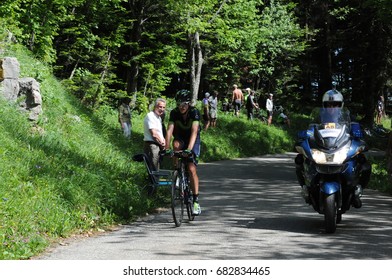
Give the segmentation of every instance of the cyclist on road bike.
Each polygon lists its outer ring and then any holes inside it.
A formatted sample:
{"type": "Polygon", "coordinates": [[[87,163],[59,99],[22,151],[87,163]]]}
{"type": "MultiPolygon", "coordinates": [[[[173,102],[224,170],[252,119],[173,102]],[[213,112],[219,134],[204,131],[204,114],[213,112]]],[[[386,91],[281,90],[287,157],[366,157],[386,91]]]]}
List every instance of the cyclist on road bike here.
{"type": "Polygon", "coordinates": [[[201,208],[198,201],[199,187],[199,179],[197,173],[197,159],[200,154],[200,114],[199,110],[191,105],[191,95],[189,90],[181,90],[177,92],[175,99],[177,103],[177,107],[171,111],[168,124],[165,149],[169,151],[172,138],[174,138],[172,146],[174,151],[178,151],[182,150],[186,153],[194,155],[188,161],[188,168],[190,175],[190,184],[192,189],[194,205],[192,214],[197,215],[201,214],[201,208]]]}

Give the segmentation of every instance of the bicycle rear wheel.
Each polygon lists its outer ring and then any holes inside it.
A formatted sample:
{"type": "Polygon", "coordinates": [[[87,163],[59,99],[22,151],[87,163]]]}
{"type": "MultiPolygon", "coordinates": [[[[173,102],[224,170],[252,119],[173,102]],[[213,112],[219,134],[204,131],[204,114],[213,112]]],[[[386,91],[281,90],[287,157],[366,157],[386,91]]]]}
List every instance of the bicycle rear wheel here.
{"type": "Polygon", "coordinates": [[[179,176],[178,171],[175,171],[173,175],[173,180],[171,190],[171,204],[172,214],[174,222],[177,227],[181,226],[182,220],[183,220],[184,208],[184,198],[183,185],[182,178],[179,176]]]}

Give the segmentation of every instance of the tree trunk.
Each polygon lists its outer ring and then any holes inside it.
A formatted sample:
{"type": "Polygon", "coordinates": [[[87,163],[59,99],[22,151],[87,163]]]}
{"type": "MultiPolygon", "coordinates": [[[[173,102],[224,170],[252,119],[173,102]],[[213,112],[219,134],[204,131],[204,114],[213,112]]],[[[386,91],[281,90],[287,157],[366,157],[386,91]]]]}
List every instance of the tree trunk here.
{"type": "Polygon", "coordinates": [[[101,72],[101,76],[100,81],[97,87],[94,98],[93,99],[93,106],[95,107],[100,105],[101,95],[102,88],[104,84],[105,76],[107,75],[108,71],[109,64],[111,59],[111,53],[109,52],[108,51],[107,58],[103,71],[101,72]]]}
{"type": "Polygon", "coordinates": [[[129,7],[130,11],[130,15],[133,20],[129,41],[133,44],[131,44],[128,57],[129,61],[129,68],[127,69],[126,84],[126,93],[130,96],[138,90],[139,67],[140,68],[139,62],[136,58],[140,53],[140,46],[141,36],[143,29],[143,23],[146,21],[144,20],[145,14],[144,16],[145,9],[143,5],[140,9],[135,9],[132,5],[129,7]]]}
{"type": "Polygon", "coordinates": [[[71,72],[70,77],[69,75],[69,80],[72,80],[75,73],[77,69],[80,59],[78,59],[72,71],[71,72]]]}
{"type": "Polygon", "coordinates": [[[371,27],[369,30],[369,40],[373,43],[368,45],[365,56],[365,71],[364,75],[365,89],[363,101],[366,105],[364,108],[365,117],[363,121],[366,124],[371,127],[374,122],[374,114],[376,107],[376,101],[383,91],[383,73],[386,58],[383,57],[383,43],[382,41],[384,37],[379,37],[382,36],[382,29],[379,23],[373,21],[373,19],[370,19],[369,26],[371,27]]]}
{"type": "Polygon", "coordinates": [[[192,100],[192,104],[196,104],[197,99],[200,85],[201,75],[202,66],[204,61],[198,32],[194,32],[196,33],[190,36],[191,46],[191,78],[192,100]]]}

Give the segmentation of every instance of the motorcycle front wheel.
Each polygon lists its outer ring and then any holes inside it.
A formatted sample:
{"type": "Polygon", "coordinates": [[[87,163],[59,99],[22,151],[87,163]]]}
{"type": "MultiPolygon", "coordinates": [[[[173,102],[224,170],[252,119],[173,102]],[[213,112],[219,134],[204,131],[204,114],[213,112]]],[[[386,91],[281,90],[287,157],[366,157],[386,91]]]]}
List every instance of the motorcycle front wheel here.
{"type": "Polygon", "coordinates": [[[326,233],[333,233],[336,231],[337,223],[337,203],[336,194],[332,194],[324,197],[324,211],[325,227],[326,233]]]}

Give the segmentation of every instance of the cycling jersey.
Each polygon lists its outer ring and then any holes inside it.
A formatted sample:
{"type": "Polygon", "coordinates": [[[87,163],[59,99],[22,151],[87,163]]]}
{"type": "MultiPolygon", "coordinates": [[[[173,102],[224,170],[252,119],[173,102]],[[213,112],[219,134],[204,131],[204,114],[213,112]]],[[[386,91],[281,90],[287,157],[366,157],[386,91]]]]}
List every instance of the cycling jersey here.
{"type": "MultiPolygon", "coordinates": [[[[183,149],[188,146],[191,135],[192,128],[192,124],[195,122],[200,123],[200,113],[198,109],[194,107],[190,107],[185,119],[177,107],[170,112],[169,123],[173,123],[174,125],[173,135],[174,139],[180,140],[184,145],[183,149]]],[[[195,144],[192,150],[198,157],[200,154],[200,126],[199,126],[196,139],[195,144]]]]}

